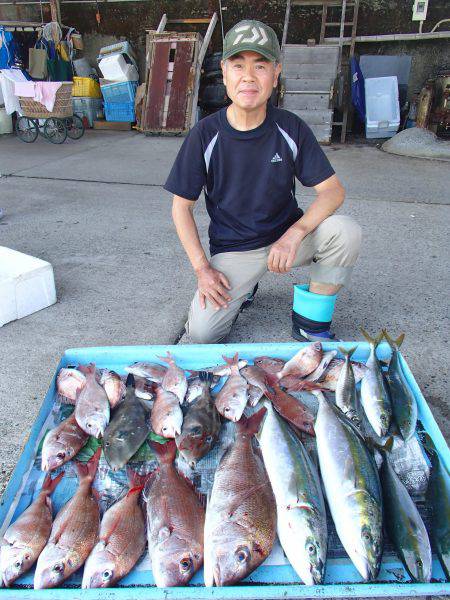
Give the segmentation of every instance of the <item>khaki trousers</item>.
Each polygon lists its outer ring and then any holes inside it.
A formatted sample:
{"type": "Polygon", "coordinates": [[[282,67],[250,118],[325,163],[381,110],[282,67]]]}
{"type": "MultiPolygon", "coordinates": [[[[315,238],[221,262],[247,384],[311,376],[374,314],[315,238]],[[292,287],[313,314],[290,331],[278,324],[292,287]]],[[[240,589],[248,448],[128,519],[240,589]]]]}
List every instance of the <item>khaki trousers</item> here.
{"type": "MultiPolygon", "coordinates": [[[[200,307],[198,290],[191,304],[186,330],[193,343],[215,343],[223,340],[230,331],[239,313],[240,307],[257,284],[268,271],[267,262],[271,246],[267,246],[255,250],[219,253],[211,258],[210,263],[212,267],[224,273],[231,285],[230,295],[232,299],[228,304],[228,308],[215,310],[207,299],[206,310],[200,307]]],[[[353,267],[358,257],[361,241],[361,228],[350,216],[332,215],[326,219],[312,232],[305,237],[298,250],[293,267],[311,265],[310,281],[338,285],[348,285],[353,267]]]]}

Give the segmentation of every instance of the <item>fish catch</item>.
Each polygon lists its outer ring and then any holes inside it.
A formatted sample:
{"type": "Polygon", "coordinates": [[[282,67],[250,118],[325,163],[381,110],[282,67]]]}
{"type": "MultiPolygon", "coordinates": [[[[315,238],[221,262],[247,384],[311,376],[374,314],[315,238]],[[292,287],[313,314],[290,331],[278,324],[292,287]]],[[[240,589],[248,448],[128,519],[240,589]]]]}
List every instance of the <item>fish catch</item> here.
{"type": "Polygon", "coordinates": [[[82,589],[112,587],[131,571],[145,550],[146,542],[146,529],[144,513],[139,501],[146,477],[129,470],[129,492],[105,512],[101,522],[98,541],[85,563],[82,584],[82,589]]]}
{"type": "Polygon", "coordinates": [[[370,345],[370,354],[366,364],[367,370],[361,384],[361,402],[366,415],[369,422],[376,434],[382,438],[386,435],[391,422],[392,410],[388,386],[380,364],[376,355],[376,349],[384,334],[382,334],[376,338],[372,338],[365,330],[361,328],[362,333],[370,345]]]}
{"type": "Polygon", "coordinates": [[[147,503],[147,524],[148,546],[154,580],[158,587],[169,587],[186,585],[203,563],[203,536],[205,511],[192,485],[176,471],[174,464],[176,453],[176,445],[173,440],[164,444],[153,443],[152,446],[157,454],[160,465],[159,469],[150,477],[145,487],[144,496],[147,503]]]}
{"type": "Polygon", "coordinates": [[[141,377],[156,383],[161,384],[166,373],[167,369],[166,367],[157,363],[136,362],[131,365],[125,367],[125,371],[130,374],[132,374],[136,377],[141,377]]]}
{"type": "Polygon", "coordinates": [[[155,390],[153,382],[148,382],[145,378],[139,377],[134,376],[135,380],[135,395],[139,398],[145,400],[153,400],[155,395],[154,389],[155,390]]]}
{"type": "MultiPolygon", "coordinates": [[[[283,391],[279,385],[275,376],[267,375],[267,379],[268,387],[266,392],[266,396],[272,403],[277,412],[285,419],[302,431],[310,435],[314,436],[314,417],[298,399],[288,393],[283,391]]],[[[297,381],[297,391],[310,391],[317,388],[313,382],[305,382],[297,381]]]]}
{"type": "Polygon", "coordinates": [[[397,340],[393,340],[389,335],[385,329],[383,333],[392,350],[392,357],[389,365],[387,374],[393,414],[401,435],[406,442],[410,438],[415,434],[417,419],[417,403],[405,377],[400,362],[399,349],[404,339],[404,334],[400,335],[397,340]]]}
{"type": "Polygon", "coordinates": [[[151,425],[154,432],[159,435],[166,438],[173,438],[181,433],[181,429],[183,421],[183,414],[178,397],[174,394],[165,390],[161,387],[157,387],[156,396],[151,413],[151,425]]]}
{"type": "Polygon", "coordinates": [[[268,374],[275,374],[281,371],[286,363],[283,359],[265,356],[261,356],[254,359],[254,364],[264,370],[268,374]]]}
{"type": "Polygon", "coordinates": [[[51,495],[64,475],[63,471],[52,480],[51,475],[47,473],[40,492],[37,498],[18,518],[15,522],[8,527],[3,536],[0,549],[0,574],[4,585],[9,588],[18,578],[29,570],[34,564],[47,543],[50,535],[52,524],[52,508],[51,495]]]}
{"type": "MultiPolygon", "coordinates": [[[[216,376],[220,378],[229,376],[231,373],[231,369],[229,364],[225,363],[225,364],[210,367],[206,367],[197,371],[189,371],[193,375],[197,375],[201,371],[209,372],[216,376]]],[[[240,359],[238,362],[238,368],[241,369],[247,365],[248,361],[244,359],[240,359]]]]}
{"type": "Polygon", "coordinates": [[[74,412],[68,418],[64,420],[47,434],[43,443],[42,452],[41,467],[43,471],[51,471],[61,466],[76,456],[88,441],[89,435],[81,429],[76,420],[74,412]]]}
{"type": "Polygon", "coordinates": [[[260,453],[255,450],[252,444],[252,437],[258,430],[266,411],[262,409],[249,418],[243,416],[236,426],[236,438],[234,444],[225,452],[216,470],[210,499],[207,506],[205,525],[205,544],[204,573],[205,587],[221,586],[234,584],[246,577],[264,561],[271,552],[276,534],[276,504],[272,489],[260,453]]]}
{"type": "Polygon", "coordinates": [[[317,368],[321,361],[323,352],[322,351],[322,346],[320,342],[314,342],[304,347],[298,352],[283,366],[282,370],[276,373],[279,380],[288,375],[293,375],[302,378],[310,374],[317,368]]]}
{"type": "Polygon", "coordinates": [[[248,400],[250,406],[254,406],[258,403],[262,396],[266,394],[267,389],[266,378],[267,374],[262,368],[256,365],[249,365],[241,369],[241,373],[247,381],[249,385],[260,390],[260,395],[254,390],[249,387],[248,400]]]}
{"type": "Polygon", "coordinates": [[[159,359],[168,363],[168,367],[161,383],[162,388],[169,392],[171,392],[177,396],[180,404],[183,404],[187,389],[188,386],[186,376],[184,370],[177,366],[173,357],[170,352],[167,352],[167,357],[158,357],[159,359]]]}
{"type": "Polygon", "coordinates": [[[317,368],[313,371],[307,376],[305,378],[306,381],[310,381],[315,382],[319,381],[328,368],[330,364],[335,357],[338,352],[334,350],[330,351],[324,352],[321,360],[317,368]]]}
{"type": "Polygon", "coordinates": [[[431,572],[432,561],[430,544],[427,532],[421,517],[414,503],[389,462],[388,454],[393,442],[391,437],[382,449],[383,461],[380,472],[383,494],[386,530],[394,545],[399,556],[412,579],[418,582],[430,582],[431,572]]]}
{"type": "Polygon", "coordinates": [[[277,533],[287,557],[294,569],[306,585],[321,585],[324,579],[327,550],[327,525],[325,505],[319,475],[302,443],[289,427],[275,412],[270,403],[266,401],[267,414],[259,436],[259,440],[268,476],[275,496],[277,508],[277,533]]]}
{"type": "Polygon", "coordinates": [[[248,385],[246,379],[240,374],[238,363],[238,353],[231,359],[223,356],[224,360],[229,364],[231,371],[230,375],[216,397],[216,407],[219,413],[227,419],[236,422],[240,419],[247,403],[248,397],[247,391],[248,385]]]}
{"type": "Polygon", "coordinates": [[[110,422],[105,430],[102,442],[106,460],[113,471],[120,470],[138,450],[145,441],[151,430],[149,419],[149,411],[144,408],[143,402],[136,397],[133,386],[134,382],[134,376],[129,374],[127,380],[126,395],[124,400],[116,409],[110,422]]]}
{"type": "Polygon", "coordinates": [[[219,436],[221,424],[220,416],[216,408],[210,392],[210,387],[214,377],[212,373],[200,372],[199,377],[201,388],[201,394],[196,398],[192,404],[188,405],[187,411],[184,416],[180,435],[175,436],[176,445],[180,453],[189,465],[193,468],[195,468],[197,461],[206,455],[216,443],[219,436]]]}
{"type": "Polygon", "coordinates": [[[375,580],[379,571],[382,552],[382,493],[376,463],[360,433],[335,405],[328,401],[321,392],[314,392],[320,403],[315,425],[320,470],[329,506],[338,535],[349,557],[365,581],[375,580]]]}
{"type": "Polygon", "coordinates": [[[336,404],[342,411],[356,426],[360,426],[362,421],[360,404],[357,395],[355,378],[353,368],[350,359],[357,348],[356,346],[348,350],[339,346],[339,350],[345,357],[345,363],[340,373],[337,383],[335,396],[336,398],[336,404]]]}
{"type": "Polygon", "coordinates": [[[92,487],[93,480],[94,482],[101,451],[100,447],[86,464],[75,462],[79,480],[79,486],[75,494],[59,511],[53,523],[49,540],[38,559],[34,579],[34,589],[40,589],[53,588],[58,586],[83,565],[97,541],[100,517],[97,493],[92,487]]]}
{"type": "Polygon", "coordinates": [[[431,458],[431,471],[426,498],[432,510],[431,533],[439,559],[447,579],[450,579],[450,476],[447,470],[440,460],[437,450],[430,436],[426,433],[424,446],[431,458]]]}
{"type": "Polygon", "coordinates": [[[78,392],[84,387],[86,380],[85,376],[79,371],[73,368],[61,368],[56,379],[56,384],[57,392],[71,403],[75,403],[78,392]]]}
{"type": "Polygon", "coordinates": [[[98,382],[96,378],[96,371],[94,363],[87,366],[79,366],[79,370],[86,376],[86,383],[79,393],[76,402],[74,414],[78,424],[87,434],[92,435],[97,438],[102,436],[109,421],[110,415],[110,406],[108,398],[104,389],[98,382]]]}
{"type": "Polygon", "coordinates": [[[107,369],[100,369],[100,385],[104,388],[110,404],[111,409],[115,408],[124,397],[126,390],[125,385],[121,378],[115,371],[111,371],[107,369]]]}
{"type": "Polygon", "coordinates": [[[207,373],[211,375],[211,379],[209,380],[211,389],[216,386],[219,381],[220,377],[212,374],[212,372],[205,371],[203,372],[197,371],[193,371],[193,376],[188,378],[188,389],[185,398],[185,400],[188,404],[192,402],[202,394],[204,387],[203,382],[200,378],[200,373],[207,373]]]}

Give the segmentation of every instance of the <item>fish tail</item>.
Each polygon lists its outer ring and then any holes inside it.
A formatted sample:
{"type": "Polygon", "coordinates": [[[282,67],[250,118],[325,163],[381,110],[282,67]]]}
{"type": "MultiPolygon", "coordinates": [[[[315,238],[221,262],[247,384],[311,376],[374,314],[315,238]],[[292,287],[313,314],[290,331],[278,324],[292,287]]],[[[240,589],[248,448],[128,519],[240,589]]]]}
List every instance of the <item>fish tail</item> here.
{"type": "Polygon", "coordinates": [[[213,380],[214,375],[213,374],[212,372],[203,371],[199,371],[198,374],[200,381],[209,383],[210,384],[213,380]]]}
{"type": "Polygon", "coordinates": [[[428,453],[438,455],[437,450],[433,441],[431,437],[428,433],[424,432],[420,434],[421,442],[422,440],[422,445],[428,453]]]}
{"type": "Polygon", "coordinates": [[[94,375],[95,377],[96,372],[96,368],[95,363],[91,363],[87,365],[78,365],[77,369],[86,376],[90,375],[94,375]]]}
{"type": "Polygon", "coordinates": [[[165,443],[150,442],[151,447],[155,452],[157,456],[159,462],[163,464],[170,464],[174,462],[176,455],[177,449],[176,445],[175,440],[171,440],[165,443]]]}
{"type": "Polygon", "coordinates": [[[400,348],[400,347],[404,340],[406,334],[402,333],[396,340],[392,338],[391,338],[386,329],[382,329],[382,334],[388,343],[391,347],[391,348],[396,349],[400,348]]]}
{"type": "Polygon", "coordinates": [[[46,475],[42,487],[42,491],[44,491],[49,494],[48,495],[52,494],[61,480],[65,473],[64,471],[60,472],[53,480],[50,473],[46,475]]]}
{"type": "Polygon", "coordinates": [[[338,349],[344,357],[348,357],[349,360],[358,347],[356,346],[355,346],[351,348],[347,350],[347,349],[342,347],[338,347],[338,349]]]}
{"type": "Polygon", "coordinates": [[[362,327],[360,327],[360,330],[366,340],[369,344],[373,344],[375,348],[379,345],[384,336],[383,331],[376,337],[374,338],[370,336],[366,330],[362,327]]]}
{"type": "Polygon", "coordinates": [[[74,462],[80,482],[86,479],[88,479],[92,482],[95,478],[100,458],[101,452],[101,448],[100,446],[90,459],[85,463],[74,461],[74,462]]]}
{"type": "Polygon", "coordinates": [[[249,417],[242,415],[240,420],[236,423],[239,433],[245,433],[249,435],[253,435],[257,433],[260,427],[262,421],[268,409],[262,407],[260,410],[249,417]]]}
{"type": "Polygon", "coordinates": [[[133,374],[129,373],[126,380],[126,387],[129,388],[135,388],[135,379],[133,374]]]}
{"type": "Polygon", "coordinates": [[[231,358],[229,358],[223,355],[224,356],[222,356],[226,363],[230,366],[238,365],[238,353],[236,352],[234,356],[231,358]]]}

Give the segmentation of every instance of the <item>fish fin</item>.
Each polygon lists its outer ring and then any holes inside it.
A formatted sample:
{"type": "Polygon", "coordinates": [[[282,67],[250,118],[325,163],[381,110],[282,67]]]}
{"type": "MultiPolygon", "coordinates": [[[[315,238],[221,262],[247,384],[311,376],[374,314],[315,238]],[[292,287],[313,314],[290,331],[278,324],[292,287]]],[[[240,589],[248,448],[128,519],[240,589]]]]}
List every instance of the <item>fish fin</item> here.
{"type": "Polygon", "coordinates": [[[383,456],[390,454],[393,448],[394,442],[394,436],[391,435],[384,444],[381,444],[377,443],[372,439],[368,439],[367,442],[367,446],[373,450],[373,449],[377,449],[383,456]]]}
{"type": "Polygon", "coordinates": [[[100,502],[101,496],[100,492],[95,487],[91,487],[91,492],[93,496],[97,502],[100,502]]]}
{"type": "Polygon", "coordinates": [[[42,491],[46,491],[48,495],[52,494],[61,480],[65,473],[64,471],[60,472],[53,480],[50,473],[46,475],[42,487],[42,491]]]}
{"type": "Polygon", "coordinates": [[[88,477],[92,481],[94,480],[96,475],[98,465],[100,458],[101,452],[101,448],[100,446],[90,459],[85,463],[80,462],[75,460],[74,463],[80,482],[88,477]]]}
{"type": "Polygon", "coordinates": [[[187,373],[189,373],[189,375],[188,379],[192,377],[195,377],[199,375],[200,371],[196,370],[187,370],[187,373]]]}
{"type": "Polygon", "coordinates": [[[344,357],[348,357],[349,360],[355,351],[356,351],[357,347],[358,346],[355,346],[347,350],[347,349],[340,346],[339,345],[338,349],[344,357]]]}
{"type": "Polygon", "coordinates": [[[159,467],[147,474],[147,477],[145,485],[143,491],[143,498],[146,503],[148,500],[148,494],[153,483],[160,469],[159,470],[159,467]]]}
{"type": "Polygon", "coordinates": [[[438,456],[438,453],[434,443],[430,435],[426,432],[421,432],[419,435],[423,448],[429,453],[438,456]]]}
{"type": "Polygon", "coordinates": [[[162,543],[163,542],[169,538],[171,534],[171,528],[166,525],[163,525],[158,532],[158,543],[162,543]]]}
{"type": "Polygon", "coordinates": [[[78,370],[83,374],[86,376],[91,375],[95,377],[96,371],[95,363],[91,363],[87,365],[78,365],[77,370],[78,370]]]}
{"type": "Polygon", "coordinates": [[[214,377],[212,372],[203,371],[199,371],[198,374],[200,381],[209,383],[210,385],[213,381],[213,377],[214,377]]]}
{"type": "Polygon", "coordinates": [[[176,456],[177,448],[175,440],[170,440],[170,441],[163,443],[154,442],[154,441],[149,442],[151,447],[155,452],[157,456],[159,462],[163,464],[172,464],[174,461],[176,456]]]}
{"type": "Polygon", "coordinates": [[[222,357],[229,366],[238,365],[238,353],[236,352],[234,356],[231,358],[229,358],[223,355],[222,357]]]}
{"type": "Polygon", "coordinates": [[[133,374],[129,373],[126,380],[126,387],[129,388],[135,388],[135,379],[133,374]]]}
{"type": "Polygon", "coordinates": [[[138,473],[129,467],[128,466],[126,470],[128,479],[130,491],[137,488],[143,489],[150,474],[143,475],[138,473]]]}
{"type": "Polygon", "coordinates": [[[249,417],[242,415],[240,420],[236,424],[237,429],[241,433],[245,433],[249,435],[253,435],[257,433],[260,427],[262,421],[266,414],[267,410],[264,407],[249,417]]]}
{"type": "Polygon", "coordinates": [[[392,338],[391,338],[386,329],[383,329],[382,332],[383,335],[386,340],[391,347],[392,348],[399,349],[403,342],[405,337],[405,333],[400,334],[400,335],[396,340],[392,338]]]}
{"type": "Polygon", "coordinates": [[[187,483],[192,490],[199,501],[203,508],[206,508],[206,499],[205,495],[200,492],[195,486],[193,482],[188,476],[181,472],[177,471],[181,479],[187,483]]]}

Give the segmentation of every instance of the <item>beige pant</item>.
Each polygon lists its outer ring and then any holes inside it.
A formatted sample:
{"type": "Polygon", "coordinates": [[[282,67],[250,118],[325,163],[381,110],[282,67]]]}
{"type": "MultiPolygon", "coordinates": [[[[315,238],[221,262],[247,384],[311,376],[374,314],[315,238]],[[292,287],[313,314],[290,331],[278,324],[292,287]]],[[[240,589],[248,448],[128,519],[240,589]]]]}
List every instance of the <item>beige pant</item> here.
{"type": "MultiPolygon", "coordinates": [[[[248,251],[226,252],[214,255],[210,261],[212,267],[224,273],[231,285],[230,295],[232,299],[228,304],[228,308],[215,310],[207,299],[206,310],[200,307],[198,290],[191,304],[186,330],[193,343],[215,343],[223,340],[230,331],[242,304],[268,270],[267,261],[271,246],[267,246],[262,248],[248,251]]],[[[294,267],[311,265],[310,281],[338,285],[347,285],[350,279],[352,270],[358,256],[361,242],[361,230],[359,225],[348,216],[332,215],[326,219],[311,233],[304,238],[297,252],[294,267]]]]}

